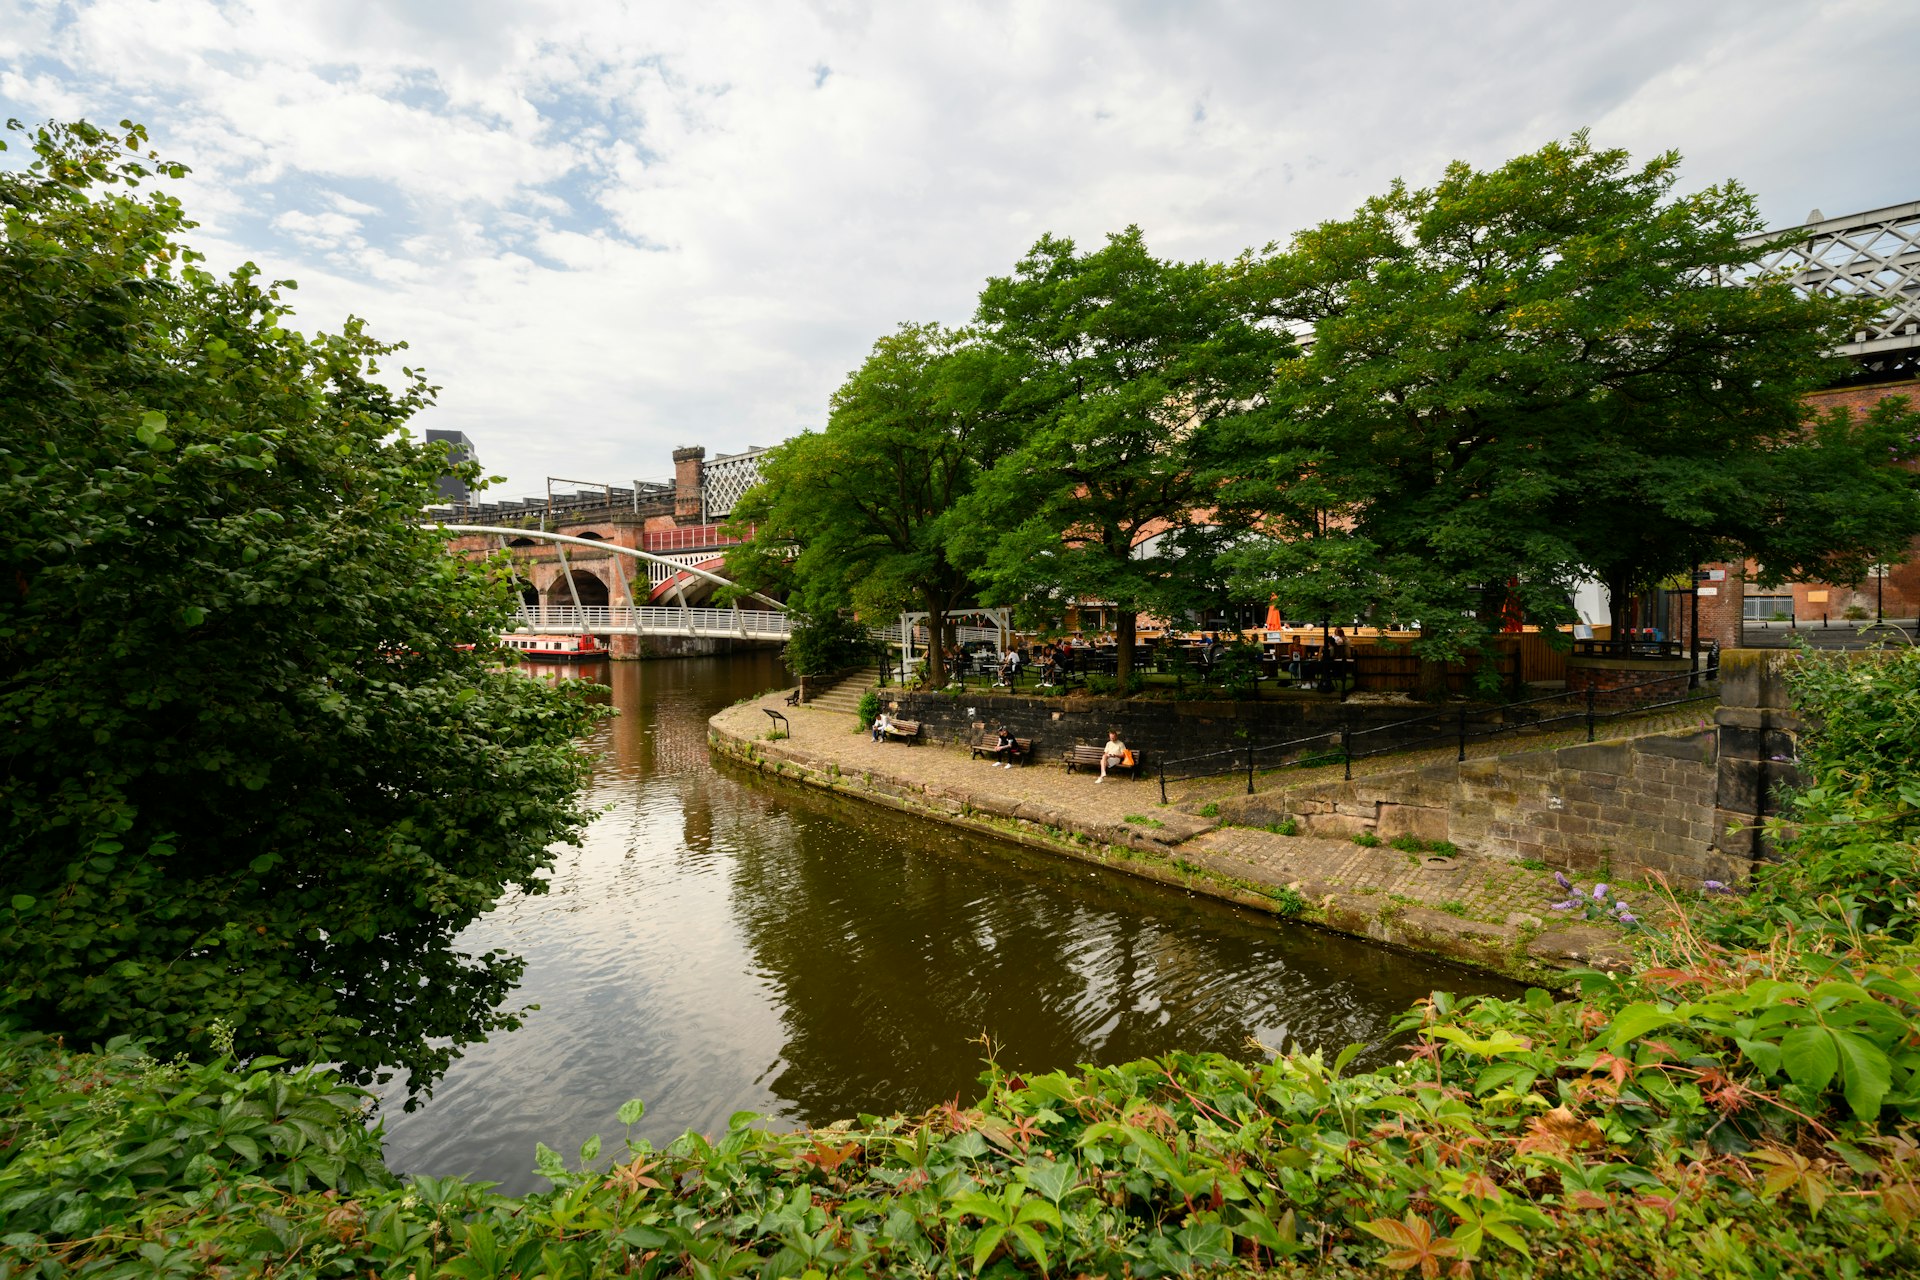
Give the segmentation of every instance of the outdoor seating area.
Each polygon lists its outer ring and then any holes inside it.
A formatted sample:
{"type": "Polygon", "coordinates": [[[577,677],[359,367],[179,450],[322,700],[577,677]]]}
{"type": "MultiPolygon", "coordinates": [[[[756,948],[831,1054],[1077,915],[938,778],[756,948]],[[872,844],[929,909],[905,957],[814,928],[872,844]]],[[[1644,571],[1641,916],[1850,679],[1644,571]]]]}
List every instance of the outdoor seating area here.
{"type": "MultiPolygon", "coordinates": [[[[1675,641],[1636,636],[1614,642],[1603,627],[1584,627],[1556,636],[1533,627],[1493,637],[1493,655],[1436,666],[1413,651],[1421,633],[1409,630],[1284,625],[1254,631],[1142,631],[1134,646],[1131,683],[1124,693],[1118,686],[1119,648],[1110,635],[1023,636],[1005,632],[1006,649],[977,635],[947,653],[944,688],[1045,697],[1077,695],[1251,700],[1377,694],[1519,697],[1566,683],[1569,657],[1606,656],[1639,659],[1689,660],[1704,671],[1718,665],[1715,647],[1708,642],[1697,656],[1675,641]]],[[[911,687],[925,680],[925,658],[918,657],[909,665],[892,665],[891,678],[911,687]]]]}

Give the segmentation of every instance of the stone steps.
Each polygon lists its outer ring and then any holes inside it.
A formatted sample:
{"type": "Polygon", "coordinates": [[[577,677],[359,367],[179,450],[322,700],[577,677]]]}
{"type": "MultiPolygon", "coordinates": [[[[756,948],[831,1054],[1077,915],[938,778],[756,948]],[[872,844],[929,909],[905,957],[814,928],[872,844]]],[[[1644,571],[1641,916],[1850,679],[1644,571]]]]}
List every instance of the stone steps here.
{"type": "Polygon", "coordinates": [[[850,714],[857,714],[859,704],[866,692],[878,683],[879,671],[876,666],[855,671],[844,678],[825,692],[813,698],[807,705],[812,708],[850,714]]]}

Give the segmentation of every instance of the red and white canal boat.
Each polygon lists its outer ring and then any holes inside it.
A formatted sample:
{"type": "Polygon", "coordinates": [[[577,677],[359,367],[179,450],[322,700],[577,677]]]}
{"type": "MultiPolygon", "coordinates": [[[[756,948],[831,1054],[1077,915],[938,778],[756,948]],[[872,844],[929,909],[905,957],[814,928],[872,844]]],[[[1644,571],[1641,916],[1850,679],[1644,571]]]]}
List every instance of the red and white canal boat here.
{"type": "Polygon", "coordinates": [[[608,658],[608,648],[600,639],[592,635],[546,634],[530,634],[512,633],[501,636],[501,646],[517,652],[525,661],[575,661],[608,658]]]}

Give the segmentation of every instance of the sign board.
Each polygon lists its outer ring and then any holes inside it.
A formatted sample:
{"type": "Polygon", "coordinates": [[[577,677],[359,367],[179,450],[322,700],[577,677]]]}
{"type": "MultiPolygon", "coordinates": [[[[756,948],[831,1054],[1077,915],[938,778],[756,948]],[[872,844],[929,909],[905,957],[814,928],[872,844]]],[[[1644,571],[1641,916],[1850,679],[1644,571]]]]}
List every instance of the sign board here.
{"type": "Polygon", "coordinates": [[[1727,575],[1727,570],[1723,569],[1708,569],[1708,580],[1716,582],[1725,580],[1727,575]]]}
{"type": "Polygon", "coordinates": [[[1704,597],[1710,597],[1717,596],[1719,592],[1718,587],[1705,586],[1697,588],[1696,592],[1697,596],[1704,597]]]}
{"type": "Polygon", "coordinates": [[[1807,593],[1806,599],[1809,604],[1824,604],[1828,602],[1829,598],[1829,592],[1825,590],[1814,590],[1807,593]]]}

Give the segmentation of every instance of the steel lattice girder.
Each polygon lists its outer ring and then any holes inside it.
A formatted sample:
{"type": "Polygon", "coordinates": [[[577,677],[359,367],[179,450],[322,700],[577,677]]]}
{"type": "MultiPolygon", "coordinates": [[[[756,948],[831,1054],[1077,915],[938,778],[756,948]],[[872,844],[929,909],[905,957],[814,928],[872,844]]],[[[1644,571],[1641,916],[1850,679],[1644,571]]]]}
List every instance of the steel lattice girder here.
{"type": "MultiPolygon", "coordinates": [[[[1920,201],[1811,222],[1800,228],[1806,237],[1788,248],[1761,255],[1754,264],[1755,274],[1785,274],[1793,285],[1804,292],[1885,298],[1887,307],[1849,342],[1836,347],[1837,354],[1857,357],[1904,351],[1920,351],[1920,201]]],[[[1779,238],[1783,231],[1748,237],[1743,243],[1758,244],[1779,238]]]]}

